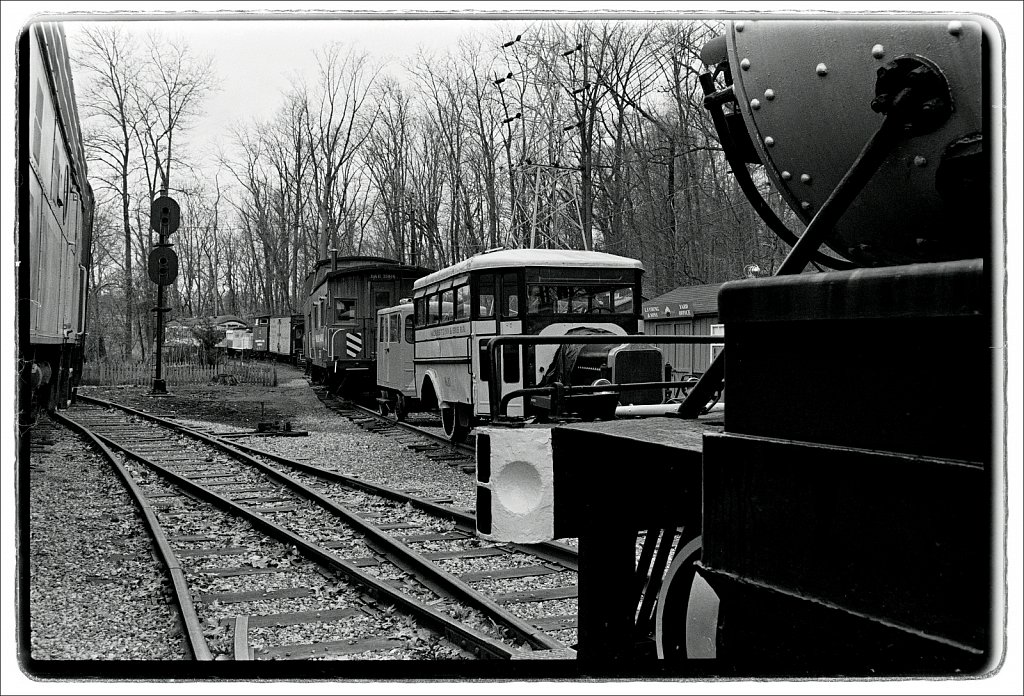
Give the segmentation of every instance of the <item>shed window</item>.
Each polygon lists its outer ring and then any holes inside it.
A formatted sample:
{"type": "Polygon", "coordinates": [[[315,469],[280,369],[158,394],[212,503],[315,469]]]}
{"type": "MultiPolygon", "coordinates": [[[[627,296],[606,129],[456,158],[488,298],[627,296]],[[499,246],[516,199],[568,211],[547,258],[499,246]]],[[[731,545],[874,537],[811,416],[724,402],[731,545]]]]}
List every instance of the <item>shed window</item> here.
{"type": "MultiPolygon", "coordinates": [[[[725,329],[724,324],[712,324],[710,327],[710,335],[715,336],[725,336],[725,329]]],[[[713,361],[724,348],[724,343],[719,344],[710,344],[710,359],[713,361]]]]}

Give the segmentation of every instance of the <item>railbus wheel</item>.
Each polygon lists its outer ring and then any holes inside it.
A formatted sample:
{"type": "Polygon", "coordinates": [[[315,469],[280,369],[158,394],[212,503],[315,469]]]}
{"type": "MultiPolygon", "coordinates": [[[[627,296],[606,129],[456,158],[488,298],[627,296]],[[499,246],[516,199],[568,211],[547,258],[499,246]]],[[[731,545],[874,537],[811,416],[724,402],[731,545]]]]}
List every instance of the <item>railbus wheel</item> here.
{"type": "Polygon", "coordinates": [[[397,421],[401,422],[405,420],[408,414],[408,406],[404,394],[398,392],[395,397],[395,400],[393,406],[394,416],[397,421]]]}
{"type": "Polygon", "coordinates": [[[469,409],[467,405],[458,403],[441,407],[441,416],[443,429],[446,436],[451,441],[455,443],[460,443],[465,441],[471,428],[469,409]]]}
{"type": "Polygon", "coordinates": [[[717,654],[717,642],[719,607],[718,596],[702,577],[696,573],[696,564],[701,554],[702,538],[698,535],[679,550],[667,572],[659,595],[655,621],[655,639],[658,659],[675,662],[690,659],[714,659],[717,654]]]}

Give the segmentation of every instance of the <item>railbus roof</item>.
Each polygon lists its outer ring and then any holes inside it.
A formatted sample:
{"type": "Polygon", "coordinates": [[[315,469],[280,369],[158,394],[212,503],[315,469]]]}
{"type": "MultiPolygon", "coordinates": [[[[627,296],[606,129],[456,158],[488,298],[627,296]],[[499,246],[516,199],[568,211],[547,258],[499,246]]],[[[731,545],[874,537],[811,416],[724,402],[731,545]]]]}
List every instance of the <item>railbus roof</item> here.
{"type": "Polygon", "coordinates": [[[531,267],[621,268],[644,269],[640,260],[599,252],[572,250],[540,249],[514,249],[484,252],[416,280],[413,286],[415,291],[435,283],[472,271],[492,269],[531,267]]]}

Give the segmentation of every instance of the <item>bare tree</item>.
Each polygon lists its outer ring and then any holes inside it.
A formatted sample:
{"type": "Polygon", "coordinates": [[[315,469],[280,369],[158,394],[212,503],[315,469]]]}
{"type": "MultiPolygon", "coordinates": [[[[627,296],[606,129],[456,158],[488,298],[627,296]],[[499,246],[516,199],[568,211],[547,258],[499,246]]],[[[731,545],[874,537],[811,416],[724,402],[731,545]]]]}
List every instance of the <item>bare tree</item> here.
{"type": "Polygon", "coordinates": [[[87,130],[84,138],[89,159],[100,167],[92,167],[91,178],[116,195],[119,206],[124,245],[123,260],[124,321],[123,353],[126,358],[133,353],[133,318],[134,294],[132,264],[131,188],[129,183],[133,170],[133,138],[140,116],[133,104],[132,93],[139,68],[136,45],[132,37],[116,26],[96,25],[84,28],[75,63],[76,69],[87,77],[88,88],[83,92],[81,101],[84,115],[92,127],[87,130]]]}
{"type": "Polygon", "coordinates": [[[367,55],[350,50],[344,53],[336,42],[317,54],[318,80],[313,90],[305,95],[304,122],[313,174],[314,192],[319,220],[318,250],[321,258],[326,258],[328,248],[337,244],[338,221],[334,214],[333,206],[341,168],[353,158],[370,134],[369,125],[376,119],[376,113],[367,113],[365,108],[375,79],[380,69],[371,66],[367,55]]]}

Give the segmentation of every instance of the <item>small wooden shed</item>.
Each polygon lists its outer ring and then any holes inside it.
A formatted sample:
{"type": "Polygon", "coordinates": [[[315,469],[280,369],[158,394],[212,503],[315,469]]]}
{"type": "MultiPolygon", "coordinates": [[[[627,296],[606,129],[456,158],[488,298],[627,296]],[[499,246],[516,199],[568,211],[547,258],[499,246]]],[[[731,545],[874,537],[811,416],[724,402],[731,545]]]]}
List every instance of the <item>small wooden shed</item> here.
{"type": "MultiPolygon", "coordinates": [[[[643,303],[644,333],[652,337],[652,343],[657,346],[656,335],[712,335],[723,333],[723,325],[719,323],[717,297],[721,284],[715,284],[680,287],[643,303]]],[[[675,372],[700,373],[706,371],[712,359],[723,346],[716,344],[708,345],[662,344],[665,360],[675,372]]]]}

